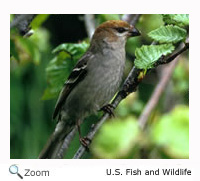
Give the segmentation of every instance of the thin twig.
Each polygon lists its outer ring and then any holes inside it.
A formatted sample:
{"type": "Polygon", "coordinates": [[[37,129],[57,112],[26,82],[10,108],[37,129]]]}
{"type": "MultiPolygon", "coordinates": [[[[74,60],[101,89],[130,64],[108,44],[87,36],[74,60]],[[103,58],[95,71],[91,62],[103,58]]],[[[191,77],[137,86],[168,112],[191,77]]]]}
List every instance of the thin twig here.
{"type": "Polygon", "coordinates": [[[94,14],[85,14],[84,16],[84,20],[87,33],[89,38],[91,39],[93,34],[95,30],[95,19],[94,14]]]}
{"type": "Polygon", "coordinates": [[[177,58],[167,66],[164,69],[162,73],[161,79],[159,81],[151,97],[145,107],[143,111],[138,120],[139,124],[139,126],[142,128],[140,129],[144,129],[145,126],[151,113],[154,109],[158,102],[161,95],[168,83],[176,65],[178,61],[178,56],[177,58]]]}
{"type": "MultiPolygon", "coordinates": [[[[119,91],[116,97],[112,102],[113,108],[116,108],[119,103],[128,95],[134,91],[136,91],[137,88],[139,84],[144,77],[142,79],[138,77],[140,70],[139,70],[134,67],[133,67],[127,78],[121,91],[119,91]]],[[[92,140],[95,134],[99,129],[104,122],[109,118],[109,114],[107,113],[103,115],[103,116],[93,129],[90,131],[87,137],[91,140],[92,140]]],[[[162,64],[164,62],[172,61],[172,56],[175,60],[176,57],[189,48],[189,46],[185,46],[179,51],[175,53],[170,56],[165,57],[162,63],[160,60],[160,64],[162,64]]],[[[77,159],[81,158],[84,153],[86,149],[86,148],[81,145],[76,153],[73,158],[76,159],[77,159]]],[[[90,144],[88,141],[88,145],[90,144]]],[[[158,67],[158,64],[157,65],[158,67]]]]}
{"type": "Polygon", "coordinates": [[[183,46],[183,42],[178,49],[177,47],[177,49],[179,50],[174,53],[167,59],[164,57],[163,57],[157,61],[154,65],[155,66],[162,65],[160,64],[165,64],[169,63],[173,60],[179,55],[185,51],[189,49],[189,43],[184,44],[184,48],[183,46]]]}
{"type": "Polygon", "coordinates": [[[63,158],[66,152],[69,147],[69,146],[75,135],[77,131],[77,127],[75,126],[71,132],[65,137],[63,144],[58,152],[56,156],[56,158],[61,159],[63,158]]]}
{"type": "Polygon", "coordinates": [[[129,22],[129,24],[134,25],[138,22],[139,18],[141,15],[139,14],[124,14],[122,18],[123,21],[129,22]]]}

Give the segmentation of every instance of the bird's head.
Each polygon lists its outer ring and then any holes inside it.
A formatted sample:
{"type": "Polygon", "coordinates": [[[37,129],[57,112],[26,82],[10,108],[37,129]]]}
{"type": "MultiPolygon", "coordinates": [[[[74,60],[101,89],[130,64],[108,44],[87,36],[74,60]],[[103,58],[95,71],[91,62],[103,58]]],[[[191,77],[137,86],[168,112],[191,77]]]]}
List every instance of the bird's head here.
{"type": "Polygon", "coordinates": [[[107,21],[97,27],[93,36],[92,41],[101,41],[109,43],[118,42],[125,44],[126,41],[128,37],[130,37],[139,36],[140,34],[138,30],[133,26],[124,21],[120,20],[109,20],[111,21],[107,21]]]}

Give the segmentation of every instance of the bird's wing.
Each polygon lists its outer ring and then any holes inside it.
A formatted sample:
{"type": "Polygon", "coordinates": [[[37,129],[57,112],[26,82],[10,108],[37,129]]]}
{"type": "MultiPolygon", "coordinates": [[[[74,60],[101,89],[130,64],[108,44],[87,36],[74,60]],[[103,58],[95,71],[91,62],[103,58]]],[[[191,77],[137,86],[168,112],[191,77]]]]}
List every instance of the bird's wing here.
{"type": "Polygon", "coordinates": [[[59,112],[66,99],[70,93],[77,84],[84,79],[87,73],[87,64],[90,56],[87,52],[78,62],[69,76],[67,81],[64,84],[64,86],[61,91],[55,107],[53,115],[53,119],[55,119],[59,112]]]}

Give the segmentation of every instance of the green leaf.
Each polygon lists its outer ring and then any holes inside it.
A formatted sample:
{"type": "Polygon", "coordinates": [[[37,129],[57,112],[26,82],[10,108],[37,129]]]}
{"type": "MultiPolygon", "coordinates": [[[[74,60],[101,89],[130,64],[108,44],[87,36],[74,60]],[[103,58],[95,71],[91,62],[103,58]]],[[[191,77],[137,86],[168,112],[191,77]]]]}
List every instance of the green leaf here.
{"type": "Polygon", "coordinates": [[[46,69],[46,74],[47,78],[48,86],[43,95],[42,99],[45,100],[54,98],[58,95],[60,91],[71,71],[73,67],[76,62],[75,60],[70,59],[68,54],[63,52],[62,52],[52,59],[46,69]]]}
{"type": "Polygon", "coordinates": [[[131,150],[137,142],[139,131],[139,129],[137,121],[132,117],[129,117],[124,120],[115,120],[108,122],[105,123],[102,127],[99,132],[95,137],[92,143],[91,148],[92,153],[98,158],[111,158],[109,159],[116,158],[122,158],[126,156],[131,150]]]}
{"type": "Polygon", "coordinates": [[[10,40],[10,52],[11,56],[13,56],[18,62],[19,60],[19,56],[17,51],[16,48],[15,44],[13,40],[10,40]]]}
{"type": "Polygon", "coordinates": [[[152,127],[151,139],[152,139],[154,143],[158,145],[163,151],[171,157],[174,158],[180,158],[178,159],[184,158],[188,158],[189,156],[189,106],[179,105],[174,108],[171,112],[161,117],[152,127]]]}
{"type": "Polygon", "coordinates": [[[32,20],[31,25],[30,23],[32,29],[36,29],[40,27],[43,22],[46,21],[49,16],[49,14],[40,14],[38,15],[32,20]]]}
{"type": "Polygon", "coordinates": [[[62,51],[66,52],[67,53],[71,56],[71,58],[75,59],[79,59],[82,55],[87,49],[89,46],[89,44],[85,42],[81,42],[83,43],[76,44],[68,43],[62,44],[57,47],[53,50],[53,53],[58,53],[62,51]]]}
{"type": "Polygon", "coordinates": [[[168,24],[174,24],[180,26],[185,26],[189,25],[189,14],[164,14],[162,15],[163,17],[163,21],[168,24]]]}
{"type": "Polygon", "coordinates": [[[35,43],[40,51],[43,52],[48,51],[48,53],[51,45],[49,42],[50,36],[50,35],[48,30],[43,28],[38,28],[33,35],[28,38],[30,40],[35,43]]]}
{"type": "Polygon", "coordinates": [[[74,66],[78,60],[84,53],[87,49],[89,45],[85,42],[77,44],[62,44],[57,47],[53,51],[53,53],[57,54],[55,56],[50,62],[46,69],[47,80],[48,82],[48,86],[45,91],[42,98],[44,100],[51,99],[57,97],[57,96],[62,88],[64,83],[67,79],[74,66]]]}
{"type": "Polygon", "coordinates": [[[160,43],[176,43],[180,41],[185,39],[187,35],[187,31],[184,29],[177,26],[169,25],[167,26],[162,26],[159,28],[150,32],[149,34],[148,32],[148,36],[155,40],[156,41],[158,41],[160,43]]]}
{"type": "Polygon", "coordinates": [[[136,58],[134,63],[136,68],[141,69],[148,69],[153,68],[154,63],[163,55],[165,56],[170,53],[174,50],[174,46],[171,44],[165,44],[161,45],[152,45],[146,46],[148,45],[144,45],[140,48],[137,48],[135,52],[135,54],[136,58]]]}

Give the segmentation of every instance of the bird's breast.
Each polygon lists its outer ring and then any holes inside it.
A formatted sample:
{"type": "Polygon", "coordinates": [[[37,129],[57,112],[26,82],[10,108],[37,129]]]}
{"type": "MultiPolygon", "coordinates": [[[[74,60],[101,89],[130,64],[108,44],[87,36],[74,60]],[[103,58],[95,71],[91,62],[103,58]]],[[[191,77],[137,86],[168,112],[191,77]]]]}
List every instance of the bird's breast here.
{"type": "Polygon", "coordinates": [[[106,104],[108,104],[118,89],[122,79],[125,61],[125,55],[119,53],[121,52],[117,52],[114,54],[107,54],[107,56],[98,55],[94,56],[92,60],[88,64],[87,70],[87,74],[83,80],[74,88],[68,97],[65,104],[65,110],[67,110],[74,115],[74,117],[84,116],[85,113],[91,113],[96,111],[106,104]]]}

